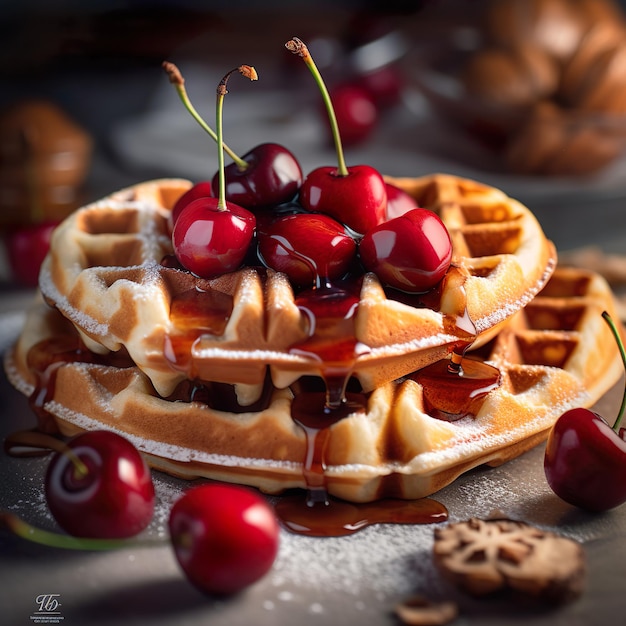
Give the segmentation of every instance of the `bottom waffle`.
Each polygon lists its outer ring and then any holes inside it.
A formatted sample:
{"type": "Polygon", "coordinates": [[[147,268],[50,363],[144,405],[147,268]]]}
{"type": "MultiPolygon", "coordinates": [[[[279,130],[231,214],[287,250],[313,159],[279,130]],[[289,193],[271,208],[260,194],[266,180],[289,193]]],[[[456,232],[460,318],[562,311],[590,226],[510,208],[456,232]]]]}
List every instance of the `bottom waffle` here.
{"type": "Polygon", "coordinates": [[[499,375],[499,379],[462,418],[453,420],[434,415],[437,398],[450,398],[463,393],[455,375],[432,388],[416,373],[363,394],[365,406],[326,428],[304,428],[294,421],[291,408],[305,384],[279,390],[268,385],[266,406],[240,414],[206,404],[198,390],[180,389],[177,396],[160,398],[148,378],[123,353],[103,358],[84,349],[73,326],[41,300],[34,304],[17,344],[5,356],[5,369],[12,384],[29,397],[40,418],[40,428],[72,435],[84,430],[106,428],[125,434],[146,456],[154,467],[184,478],[206,477],[256,486],[266,493],[279,493],[289,488],[308,487],[306,459],[316,456],[328,494],[362,503],[386,497],[418,498],[432,494],[468,470],[482,464],[497,465],[515,457],[544,440],[550,427],[562,412],[575,406],[590,406],[618,381],[624,369],[613,336],[600,314],[605,310],[615,317],[613,296],[605,280],[589,271],[558,268],[543,291],[513,318],[495,338],[461,361],[464,369],[474,362],[499,375]]]}

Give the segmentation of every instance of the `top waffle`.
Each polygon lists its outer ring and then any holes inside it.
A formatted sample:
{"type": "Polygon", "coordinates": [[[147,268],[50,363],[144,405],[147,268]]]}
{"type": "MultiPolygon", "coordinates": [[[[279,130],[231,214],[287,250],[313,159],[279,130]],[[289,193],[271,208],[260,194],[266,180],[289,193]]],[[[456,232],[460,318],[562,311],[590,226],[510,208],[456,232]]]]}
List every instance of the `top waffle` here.
{"type": "MultiPolygon", "coordinates": [[[[167,217],[176,199],[192,184],[186,180],[166,179],[136,185],[78,210],[57,228],[39,279],[44,298],[72,322],[90,351],[101,353],[125,349],[136,365],[148,376],[160,395],[167,398],[185,378],[236,384],[241,404],[255,402],[269,369],[275,387],[284,388],[303,375],[319,375],[319,363],[290,349],[309,337],[308,319],[295,302],[294,293],[284,274],[248,267],[209,281],[161,263],[172,251],[167,217]]],[[[437,211],[450,232],[453,245],[453,267],[444,280],[436,304],[430,307],[389,297],[374,274],[364,275],[354,326],[355,339],[366,348],[354,363],[353,373],[367,391],[436,361],[469,336],[478,345],[490,339],[513,314],[524,307],[546,283],[555,267],[555,251],[529,209],[492,187],[451,176],[435,175],[416,179],[388,179],[409,192],[419,205],[437,211]]]]}

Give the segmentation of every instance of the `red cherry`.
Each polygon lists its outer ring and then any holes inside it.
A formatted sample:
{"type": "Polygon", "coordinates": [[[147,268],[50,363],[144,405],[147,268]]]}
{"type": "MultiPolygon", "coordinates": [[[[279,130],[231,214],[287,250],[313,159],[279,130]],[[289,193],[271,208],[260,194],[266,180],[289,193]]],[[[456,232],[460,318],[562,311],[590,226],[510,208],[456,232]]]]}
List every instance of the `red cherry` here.
{"type": "Polygon", "coordinates": [[[416,202],[408,193],[396,186],[386,182],[387,203],[386,214],[386,219],[389,220],[402,215],[416,208],[416,202]]]}
{"type": "MultiPolygon", "coordinates": [[[[544,471],[549,485],[556,494],[568,503],[590,511],[604,511],[619,506],[626,501],[626,432],[620,425],[626,406],[626,391],[625,387],[619,413],[612,428],[602,416],[586,408],[574,408],[561,415],[550,431],[544,457],[544,471]]],[[[602,316],[609,326],[618,346],[625,368],[626,364],[626,354],[620,332],[606,310],[602,316]]]]}
{"type": "MultiPolygon", "coordinates": [[[[251,210],[273,206],[287,202],[294,198],[302,182],[303,175],[299,163],[293,154],[287,149],[280,145],[272,143],[265,143],[253,148],[241,158],[248,165],[244,170],[236,161],[228,165],[225,169],[225,192],[227,200],[251,210]]],[[[216,173],[212,182],[214,195],[218,195],[219,183],[219,177],[216,173]]]]}
{"type": "Polygon", "coordinates": [[[83,465],[86,473],[82,473],[75,462],[68,454],[56,452],[52,459],[45,476],[45,494],[51,512],[58,524],[68,533],[78,537],[111,539],[131,537],[145,529],[153,517],[155,494],[150,472],[143,458],[135,447],[126,439],[110,431],[90,431],[77,436],[68,442],[68,446],[83,465]]]}
{"type": "Polygon", "coordinates": [[[399,67],[393,64],[389,64],[371,70],[360,75],[358,82],[371,96],[377,107],[381,109],[385,109],[400,103],[405,85],[405,78],[399,67]]]}
{"type": "Polygon", "coordinates": [[[300,202],[308,211],[326,213],[358,233],[363,234],[384,221],[386,208],[386,192],[383,177],[373,168],[366,165],[358,165],[347,168],[347,175],[339,175],[336,167],[328,166],[316,168],[307,175],[300,190],[300,202]]]}
{"type": "Polygon", "coordinates": [[[604,511],[618,506],[626,501],[626,443],[623,429],[618,433],[614,431],[604,418],[592,411],[584,408],[575,408],[562,414],[550,432],[545,452],[544,465],[545,474],[549,485],[560,498],[573,505],[589,511],[604,511]]]}
{"type": "Polygon", "coordinates": [[[377,125],[379,118],[378,111],[374,99],[367,90],[357,84],[343,83],[334,87],[330,93],[334,106],[337,122],[342,139],[345,145],[355,145],[368,139],[377,125]]]}
{"type": "Polygon", "coordinates": [[[264,263],[270,268],[287,274],[292,283],[298,286],[319,286],[324,279],[331,281],[344,275],[350,267],[356,254],[356,243],[343,226],[328,216],[320,214],[298,213],[278,218],[264,229],[259,231],[258,237],[259,253],[264,263]]]}
{"type": "Polygon", "coordinates": [[[202,181],[195,184],[178,199],[173,208],[170,215],[170,226],[172,229],[180,214],[185,207],[196,199],[211,197],[213,196],[211,181],[202,181]]]}
{"type": "Polygon", "coordinates": [[[187,490],[172,508],[169,518],[170,536],[177,560],[190,582],[207,593],[223,595],[236,593],[260,579],[270,570],[277,555],[279,543],[279,525],[271,507],[260,495],[244,487],[221,484],[206,484],[187,490]]]}
{"type": "Polygon", "coordinates": [[[38,224],[24,226],[10,232],[5,236],[5,242],[8,261],[14,279],[22,285],[32,287],[37,285],[41,265],[49,249],[52,234],[57,224],[50,222],[43,222],[38,224]]]}
{"type": "Polygon", "coordinates": [[[386,222],[368,232],[361,241],[359,248],[361,259],[366,269],[377,274],[381,281],[393,287],[408,292],[425,292],[435,286],[445,275],[450,265],[452,252],[450,236],[441,219],[431,210],[416,208],[401,216],[386,222]]]}
{"type": "Polygon", "coordinates": [[[256,220],[254,215],[245,209],[227,201],[226,208],[220,208],[218,198],[200,198],[187,205],[179,215],[172,233],[172,241],[175,254],[179,262],[187,269],[198,276],[205,278],[212,278],[239,268],[247,254],[253,238],[256,220]]]}

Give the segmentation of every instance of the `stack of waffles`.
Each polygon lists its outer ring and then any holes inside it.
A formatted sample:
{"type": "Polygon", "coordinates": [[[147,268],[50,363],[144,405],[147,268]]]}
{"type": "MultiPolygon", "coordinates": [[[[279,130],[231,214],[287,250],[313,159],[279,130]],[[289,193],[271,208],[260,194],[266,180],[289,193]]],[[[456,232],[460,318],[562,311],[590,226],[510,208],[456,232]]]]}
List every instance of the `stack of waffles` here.
{"type": "Polygon", "coordinates": [[[419,178],[387,180],[410,193],[418,205],[436,211],[448,228],[454,249],[451,269],[436,290],[424,298],[394,295],[371,273],[359,277],[359,299],[347,332],[358,349],[351,358],[316,358],[296,348],[312,337],[312,322],[285,275],[252,265],[212,280],[201,279],[171,263],[170,210],[192,182],[176,179],[153,180],[118,192],[76,211],[58,227],[40,276],[40,291],[18,340],[4,361],[10,381],[30,398],[40,417],[40,428],[68,435],[101,427],[122,433],[137,445],[154,467],[185,478],[205,477],[252,485],[270,494],[307,486],[311,457],[317,454],[327,492],[358,503],[388,497],[417,498],[432,494],[472,467],[501,464],[543,441],[555,420],[568,408],[593,405],[619,378],[623,371],[619,350],[601,314],[605,310],[618,319],[612,293],[604,279],[594,272],[557,267],[555,249],[528,208],[493,187],[457,177],[438,174],[419,178]],[[329,392],[329,372],[343,371],[348,396],[362,399],[357,409],[347,402],[339,420],[322,415],[315,429],[294,414],[295,400],[329,392]],[[446,363],[451,375],[435,381],[420,375],[439,363],[446,363]],[[463,394],[468,382],[475,401],[443,406],[463,394]],[[485,385],[471,382],[475,366],[487,373],[485,385]]]}

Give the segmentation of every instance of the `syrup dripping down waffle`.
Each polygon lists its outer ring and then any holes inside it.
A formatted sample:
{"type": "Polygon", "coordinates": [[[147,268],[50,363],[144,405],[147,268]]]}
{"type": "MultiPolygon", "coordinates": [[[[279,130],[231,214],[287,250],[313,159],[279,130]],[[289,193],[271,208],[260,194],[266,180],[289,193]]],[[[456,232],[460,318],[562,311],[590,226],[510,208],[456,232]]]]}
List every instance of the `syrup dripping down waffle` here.
{"type": "MultiPolygon", "coordinates": [[[[623,375],[621,360],[613,338],[600,313],[604,310],[615,315],[613,296],[604,279],[589,271],[558,268],[542,292],[512,317],[499,333],[474,352],[471,358],[491,364],[500,371],[502,383],[485,396],[475,414],[452,422],[438,419],[425,410],[423,388],[409,376],[381,385],[367,395],[366,411],[347,416],[330,427],[324,453],[326,488],[330,494],[352,501],[369,501],[385,497],[417,498],[434,493],[471,468],[484,464],[498,465],[526,451],[544,439],[552,424],[564,410],[577,406],[590,406],[623,375]]],[[[292,389],[271,387],[268,405],[261,410],[236,413],[212,408],[203,402],[161,398],[148,377],[124,352],[100,355],[77,349],[82,344],[77,329],[58,311],[39,300],[34,306],[16,346],[5,356],[5,368],[11,382],[23,393],[40,400],[45,430],[57,428],[66,435],[97,428],[113,429],[130,438],[157,468],[185,478],[207,477],[257,486],[268,494],[304,486],[303,465],[307,452],[307,438],[291,416],[292,389]],[[42,367],[54,351],[61,355],[53,368],[42,367]]]]}

